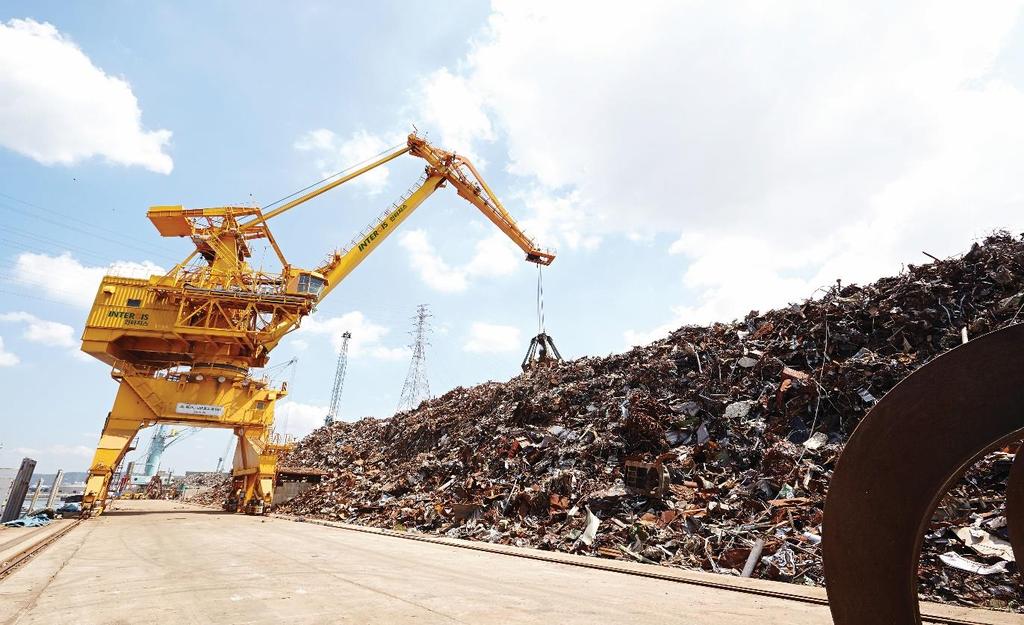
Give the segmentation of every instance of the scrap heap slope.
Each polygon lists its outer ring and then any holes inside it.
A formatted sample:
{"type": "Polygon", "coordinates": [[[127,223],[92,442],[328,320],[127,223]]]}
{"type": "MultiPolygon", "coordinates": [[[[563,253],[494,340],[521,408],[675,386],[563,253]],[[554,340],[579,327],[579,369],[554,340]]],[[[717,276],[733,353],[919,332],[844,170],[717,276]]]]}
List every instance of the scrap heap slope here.
{"type": "MultiPolygon", "coordinates": [[[[282,512],[494,542],[732,573],[741,570],[757,538],[766,542],[753,575],[808,584],[823,583],[819,544],[823,504],[831,472],[847,438],[867,410],[905,375],[964,340],[1015,322],[1024,306],[1024,241],[1005,233],[996,233],[961,257],[907,268],[901,275],[863,286],[837,284],[820,297],[731,323],[682,327],[666,338],[619,355],[584,358],[539,369],[510,380],[454,390],[389,419],[367,419],[320,428],[304,439],[284,462],[328,470],[329,480],[282,507],[282,512]],[[660,497],[624,489],[624,465],[630,459],[661,460],[672,482],[660,497]]],[[[1012,576],[1016,565],[992,550],[971,550],[956,534],[972,524],[997,544],[1006,536],[1000,521],[1012,448],[989,454],[940,506],[921,558],[921,593],[927,598],[1021,610],[1012,576]],[[962,571],[965,560],[994,568],[987,576],[962,571]]],[[[877,510],[879,524],[886,523],[886,510],[877,510]]]]}

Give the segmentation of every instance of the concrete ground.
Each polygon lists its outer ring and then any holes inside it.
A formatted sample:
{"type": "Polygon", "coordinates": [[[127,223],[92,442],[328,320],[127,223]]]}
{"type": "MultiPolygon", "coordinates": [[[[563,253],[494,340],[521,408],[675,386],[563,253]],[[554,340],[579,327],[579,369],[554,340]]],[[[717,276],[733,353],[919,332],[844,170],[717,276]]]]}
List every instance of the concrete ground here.
{"type": "Polygon", "coordinates": [[[4,565],[20,555],[22,551],[33,546],[66,528],[74,520],[66,519],[58,519],[45,526],[39,527],[0,527],[0,566],[4,565]]]}
{"type": "MultiPolygon", "coordinates": [[[[80,525],[0,583],[0,625],[68,623],[77,624],[212,623],[467,623],[652,624],[683,623],[695,625],[823,625],[831,622],[827,607],[804,602],[550,562],[282,520],[231,515],[171,502],[134,501],[117,503],[119,509],[80,525]]],[[[988,612],[971,612],[989,623],[1023,623],[1021,617],[988,612]]]]}

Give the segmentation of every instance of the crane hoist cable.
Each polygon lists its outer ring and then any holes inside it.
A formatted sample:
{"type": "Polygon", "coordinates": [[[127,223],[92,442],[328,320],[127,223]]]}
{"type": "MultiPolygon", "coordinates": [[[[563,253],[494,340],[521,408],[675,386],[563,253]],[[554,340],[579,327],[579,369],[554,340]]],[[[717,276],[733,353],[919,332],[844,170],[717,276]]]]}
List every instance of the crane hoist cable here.
{"type": "Polygon", "coordinates": [[[543,334],[545,330],[544,327],[544,312],[543,289],[543,281],[542,274],[543,268],[541,265],[537,265],[538,272],[537,279],[537,305],[538,327],[538,334],[543,334]]]}
{"type": "Polygon", "coordinates": [[[536,366],[555,362],[559,362],[563,360],[551,336],[546,333],[545,324],[543,280],[542,266],[538,264],[536,303],[538,327],[538,334],[532,338],[526,355],[521,366],[524,372],[528,371],[536,366]]]}
{"type": "Polygon", "coordinates": [[[401,147],[404,145],[400,143],[389,147],[367,158],[344,169],[329,175],[294,192],[262,207],[264,211],[296,196],[321,185],[335,178],[348,172],[353,171],[364,165],[376,160],[382,156],[401,147]]]}

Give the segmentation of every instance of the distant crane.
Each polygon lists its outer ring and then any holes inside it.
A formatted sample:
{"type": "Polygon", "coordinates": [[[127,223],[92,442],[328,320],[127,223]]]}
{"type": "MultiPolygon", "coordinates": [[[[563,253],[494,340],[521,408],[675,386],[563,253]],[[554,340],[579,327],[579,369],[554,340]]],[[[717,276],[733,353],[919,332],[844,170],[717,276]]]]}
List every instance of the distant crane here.
{"type": "Polygon", "coordinates": [[[166,426],[161,424],[156,427],[147,451],[143,474],[150,477],[156,474],[158,470],[163,452],[172,444],[198,431],[195,427],[182,430],[171,429],[166,426]]]}
{"type": "Polygon", "coordinates": [[[230,436],[222,456],[218,458],[218,462],[216,466],[215,472],[218,473],[222,472],[224,465],[225,460],[230,456],[234,454],[231,454],[232,448],[235,443],[235,436],[230,436]]]}
{"type": "Polygon", "coordinates": [[[325,418],[325,425],[331,425],[339,415],[340,399],[343,387],[347,366],[347,357],[349,341],[351,338],[351,333],[346,331],[341,335],[342,341],[339,352],[328,413],[325,418]]]}

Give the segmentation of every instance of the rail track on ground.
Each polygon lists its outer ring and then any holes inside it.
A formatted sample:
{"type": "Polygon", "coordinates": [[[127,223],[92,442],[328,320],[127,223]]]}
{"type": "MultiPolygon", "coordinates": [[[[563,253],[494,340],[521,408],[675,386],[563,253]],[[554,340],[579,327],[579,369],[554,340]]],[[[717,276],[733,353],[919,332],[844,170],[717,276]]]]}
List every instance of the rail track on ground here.
{"type": "Polygon", "coordinates": [[[79,525],[83,521],[76,519],[69,523],[64,527],[52,533],[47,535],[41,540],[33,542],[17,552],[3,562],[0,562],[0,582],[13,572],[47,547],[55,542],[79,525]]]}
{"type": "MultiPolygon", "coordinates": [[[[799,591],[799,585],[791,591],[756,586],[758,580],[697,572],[674,568],[659,571],[655,566],[616,560],[603,560],[595,557],[537,550],[475,541],[361,526],[306,517],[272,514],[268,516],[283,520],[308,523],[344,530],[436,544],[452,547],[611,572],[627,575],[694,585],[815,605],[828,606],[828,601],[826,597],[799,591]]],[[[923,604],[921,613],[925,623],[947,625],[990,625],[991,620],[977,620],[936,613],[923,604]]],[[[1010,613],[992,611],[992,615],[1009,615],[1010,613]]]]}

